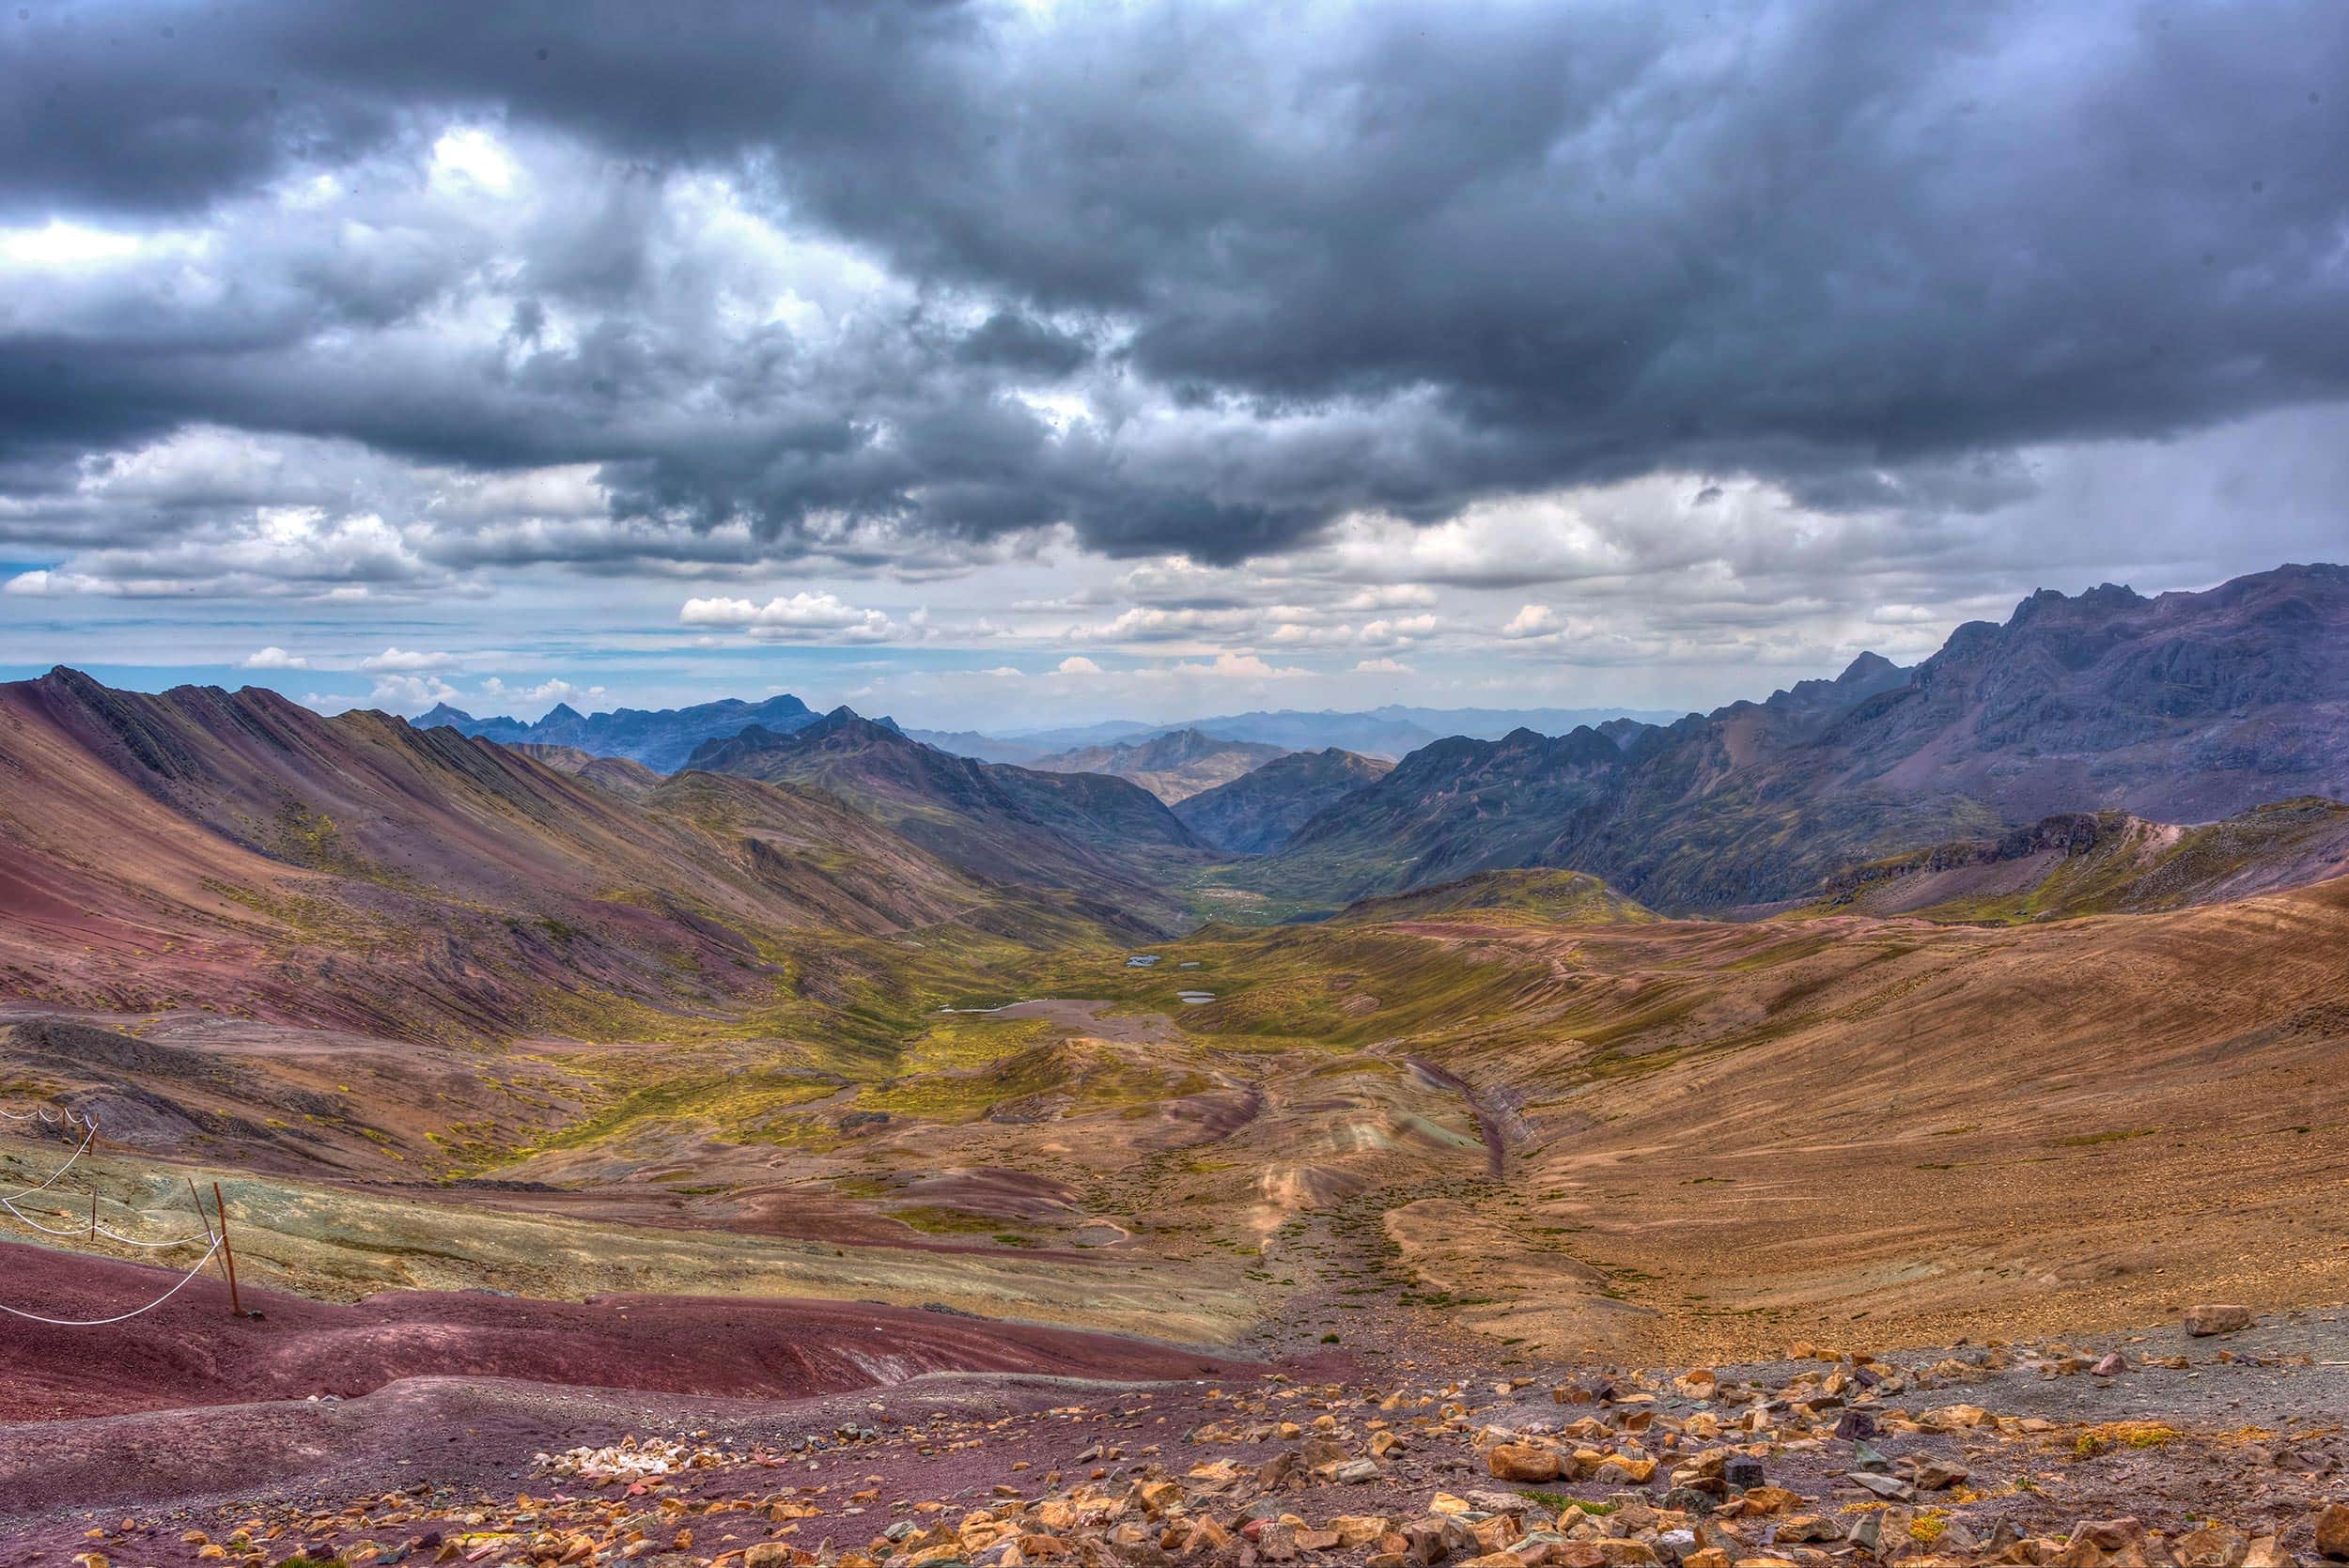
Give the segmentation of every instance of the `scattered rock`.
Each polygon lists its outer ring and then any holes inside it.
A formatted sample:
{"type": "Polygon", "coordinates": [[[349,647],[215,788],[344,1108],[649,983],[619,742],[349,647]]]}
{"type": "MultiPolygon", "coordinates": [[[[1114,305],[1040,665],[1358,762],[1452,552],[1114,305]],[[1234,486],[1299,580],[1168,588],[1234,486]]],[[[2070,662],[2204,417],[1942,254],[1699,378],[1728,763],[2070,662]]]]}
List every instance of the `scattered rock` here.
{"type": "Polygon", "coordinates": [[[1846,1408],[1840,1416],[1833,1430],[1835,1437],[1850,1440],[1869,1439],[1877,1436],[1878,1427],[1875,1415],[1863,1409],[1846,1408]]]}
{"type": "Polygon", "coordinates": [[[1538,1483],[1558,1480],[1563,1473],[1562,1456],[1552,1451],[1529,1445],[1501,1444],[1486,1453],[1487,1467],[1492,1475],[1501,1480],[1529,1483],[1538,1483]]]}
{"type": "Polygon", "coordinates": [[[1970,1473],[1967,1467],[1953,1462],[1928,1457],[1917,1463],[1912,1479],[1913,1483],[1919,1490],[1929,1491],[1945,1490],[1968,1479],[1970,1473]]]}
{"type": "Polygon", "coordinates": [[[2177,1538],[2170,1545],[2181,1568],[2240,1568],[2248,1552],[2249,1542],[2238,1532],[2223,1526],[2207,1524],[2177,1538]]]}
{"type": "Polygon", "coordinates": [[[2315,1545],[2319,1553],[2329,1559],[2349,1560],[2349,1502],[2336,1502],[2328,1505],[2318,1514],[2314,1526],[2315,1545]]]}
{"type": "Polygon", "coordinates": [[[2249,1307],[2238,1304],[2205,1304],[2189,1307],[2184,1317],[2184,1329],[2189,1336],[2203,1337],[2237,1331],[2251,1327],[2254,1320],[2249,1307]]]}

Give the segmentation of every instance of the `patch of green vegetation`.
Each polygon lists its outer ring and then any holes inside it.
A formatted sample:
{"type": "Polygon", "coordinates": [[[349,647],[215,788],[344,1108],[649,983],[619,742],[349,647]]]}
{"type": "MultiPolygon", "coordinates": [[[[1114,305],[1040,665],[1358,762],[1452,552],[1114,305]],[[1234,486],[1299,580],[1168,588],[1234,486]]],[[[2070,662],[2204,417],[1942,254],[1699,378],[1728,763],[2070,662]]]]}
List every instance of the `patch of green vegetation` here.
{"type": "Polygon", "coordinates": [[[379,880],[381,872],[350,846],[334,818],[299,802],[288,801],[281,807],[275,822],[274,847],[284,859],[313,869],[379,880]]]}
{"type": "Polygon", "coordinates": [[[1350,924],[1473,914],[1480,923],[1568,927],[1654,923],[1659,916],[1590,874],[1556,869],[1485,871],[1423,889],[1363,899],[1348,907],[1335,920],[1350,924]]]}
{"type": "Polygon", "coordinates": [[[405,946],[403,935],[381,922],[366,919],[339,904],[325,899],[295,894],[269,893],[208,877],[202,883],[207,891],[288,928],[308,941],[334,948],[376,950],[387,945],[405,946]]]}
{"type": "Polygon", "coordinates": [[[1299,897],[1237,885],[1233,878],[1245,875],[1246,862],[1204,868],[1192,874],[1175,888],[1192,917],[1202,924],[1221,924],[1236,927],[1259,927],[1322,919],[1341,908],[1337,901],[1299,897]]]}
{"type": "Polygon", "coordinates": [[[2067,1136],[2054,1141],[2059,1147],[2089,1147],[2113,1143],[2157,1135],[2162,1129],[2158,1127],[2139,1128],[2067,1136]]]}
{"type": "Polygon", "coordinates": [[[1163,1101],[1202,1093],[1213,1087],[1212,1080],[1195,1072],[1154,1069],[1120,1053],[1074,1043],[1051,1043],[1020,1049],[972,1070],[926,1074],[892,1079],[860,1094],[859,1109],[947,1123],[974,1120],[1004,1102],[1049,1094],[1066,1095],[1072,1113],[1116,1110],[1152,1114],[1163,1101]]]}
{"type": "Polygon", "coordinates": [[[1309,1078],[1326,1078],[1367,1075],[1374,1077],[1393,1079],[1402,1077],[1403,1068],[1392,1061],[1380,1057],[1354,1056],[1315,1065],[1307,1073],[1309,1078]]]}
{"type": "Polygon", "coordinates": [[[502,1150],[477,1150],[461,1173],[475,1174],[548,1151],[591,1147],[619,1138],[642,1125],[693,1119],[738,1141],[761,1141],[781,1113],[837,1093],[837,1086],[786,1070],[760,1069],[691,1072],[624,1089],[619,1084],[635,1074],[633,1062],[590,1063],[583,1071],[613,1092],[613,1097],[585,1117],[535,1141],[502,1150]]]}
{"type": "Polygon", "coordinates": [[[972,1234],[987,1233],[1001,1222],[1000,1218],[975,1214],[944,1205],[933,1204],[914,1204],[888,1211],[889,1217],[918,1232],[935,1234],[972,1234]]]}
{"type": "Polygon", "coordinates": [[[1004,1019],[987,1015],[941,1014],[909,1043],[900,1059],[900,1070],[909,1074],[975,1070],[1042,1042],[1054,1032],[1054,1025],[1043,1018],[1004,1019]]]}
{"type": "Polygon", "coordinates": [[[1595,1517],[1604,1516],[1614,1512],[1618,1505],[1609,1501],[1585,1499],[1554,1491],[1529,1487],[1524,1489],[1524,1495],[1536,1500],[1551,1513],[1562,1513],[1570,1508],[1579,1509],[1585,1515],[1595,1517]]]}

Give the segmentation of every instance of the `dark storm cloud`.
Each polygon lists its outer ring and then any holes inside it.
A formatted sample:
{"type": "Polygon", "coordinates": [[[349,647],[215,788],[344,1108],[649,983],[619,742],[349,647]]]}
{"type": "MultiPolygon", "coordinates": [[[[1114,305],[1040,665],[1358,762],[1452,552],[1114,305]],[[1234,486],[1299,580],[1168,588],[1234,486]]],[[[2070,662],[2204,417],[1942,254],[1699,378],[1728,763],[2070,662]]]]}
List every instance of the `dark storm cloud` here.
{"type": "Polygon", "coordinates": [[[490,116],[602,161],[579,200],[522,235],[405,249],[252,237],[257,282],[226,299],[155,297],[100,332],[0,317],[0,461],[64,460],[197,422],[357,440],[418,460],[487,468],[599,462],[627,511],[700,527],[735,518],[785,543],[830,512],[974,539],[1065,520],[1100,549],[1230,560],[1290,545],[1355,507],[1432,521],[1480,497],[1670,469],[1766,475],[1816,506],[1975,508],[2030,489],[2004,453],[2025,444],[2179,431],[2278,406],[2349,396],[2348,11],[2333,1],[1938,8],[1890,0],[1646,6],[1069,8],[1048,24],[957,5],[400,5],[43,6],[0,28],[0,206],[16,220],[194,225],[269,184],[326,174],[363,189],[459,117],[490,116]],[[980,302],[978,327],[950,332],[921,303],[824,347],[708,312],[656,250],[670,175],[721,170],[787,224],[858,246],[913,291],[980,302]],[[519,273],[501,350],[350,348],[474,290],[501,266],[519,273]],[[1011,390],[1067,380],[1100,416],[1059,431],[1011,390]],[[567,312],[579,331],[554,347],[546,323],[567,312]]]}
{"type": "Polygon", "coordinates": [[[1092,358],[1092,350],[1083,339],[1013,311],[998,311],[960,341],[957,352],[967,363],[996,365],[1057,378],[1073,374],[1092,358]]]}

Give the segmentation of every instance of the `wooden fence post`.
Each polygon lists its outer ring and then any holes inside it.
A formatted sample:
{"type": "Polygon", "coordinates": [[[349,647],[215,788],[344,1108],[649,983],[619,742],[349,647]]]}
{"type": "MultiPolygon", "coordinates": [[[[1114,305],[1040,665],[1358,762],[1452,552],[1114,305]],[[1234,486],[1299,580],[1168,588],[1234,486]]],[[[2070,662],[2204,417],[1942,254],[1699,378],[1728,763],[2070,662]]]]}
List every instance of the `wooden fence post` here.
{"type": "Polygon", "coordinates": [[[225,1203],[219,1182],[213,1181],[213,1187],[219,1219],[219,1239],[226,1266],[233,1315],[243,1317],[239,1296],[232,1248],[229,1242],[225,1203]]]}
{"type": "MultiPolygon", "coordinates": [[[[202,1206],[200,1195],[195,1188],[192,1177],[187,1177],[187,1182],[190,1190],[192,1202],[206,1231],[209,1244],[218,1250],[218,1240],[210,1217],[202,1206]]],[[[232,1311],[233,1307],[233,1295],[232,1291],[232,1311]]]]}

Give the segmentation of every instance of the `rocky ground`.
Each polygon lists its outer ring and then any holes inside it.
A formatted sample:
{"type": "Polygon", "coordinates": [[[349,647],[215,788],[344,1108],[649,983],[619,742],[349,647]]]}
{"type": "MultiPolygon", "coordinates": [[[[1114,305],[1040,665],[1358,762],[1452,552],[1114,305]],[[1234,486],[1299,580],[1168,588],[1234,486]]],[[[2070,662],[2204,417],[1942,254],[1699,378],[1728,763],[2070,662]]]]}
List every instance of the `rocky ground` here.
{"type": "Polygon", "coordinates": [[[1802,1344],[1768,1364],[1645,1371],[1560,1366],[1506,1373],[1401,1339],[1153,1384],[1010,1374],[932,1374],[862,1391],[785,1402],[706,1399],[447,1377],[408,1378],[352,1400],[315,1399],[0,1427],[0,1563],[111,1568],[151,1562],[593,1564],[642,1560],[660,1568],[918,1568],[929,1564],[1228,1565],[1729,1568],[1877,1561],[2049,1564],[2061,1568],[2253,1568],[2349,1554],[2349,1312],[2291,1313],[2201,1336],[2171,1327],[2088,1342],[1968,1344],[1880,1358],[1802,1344]]]}

